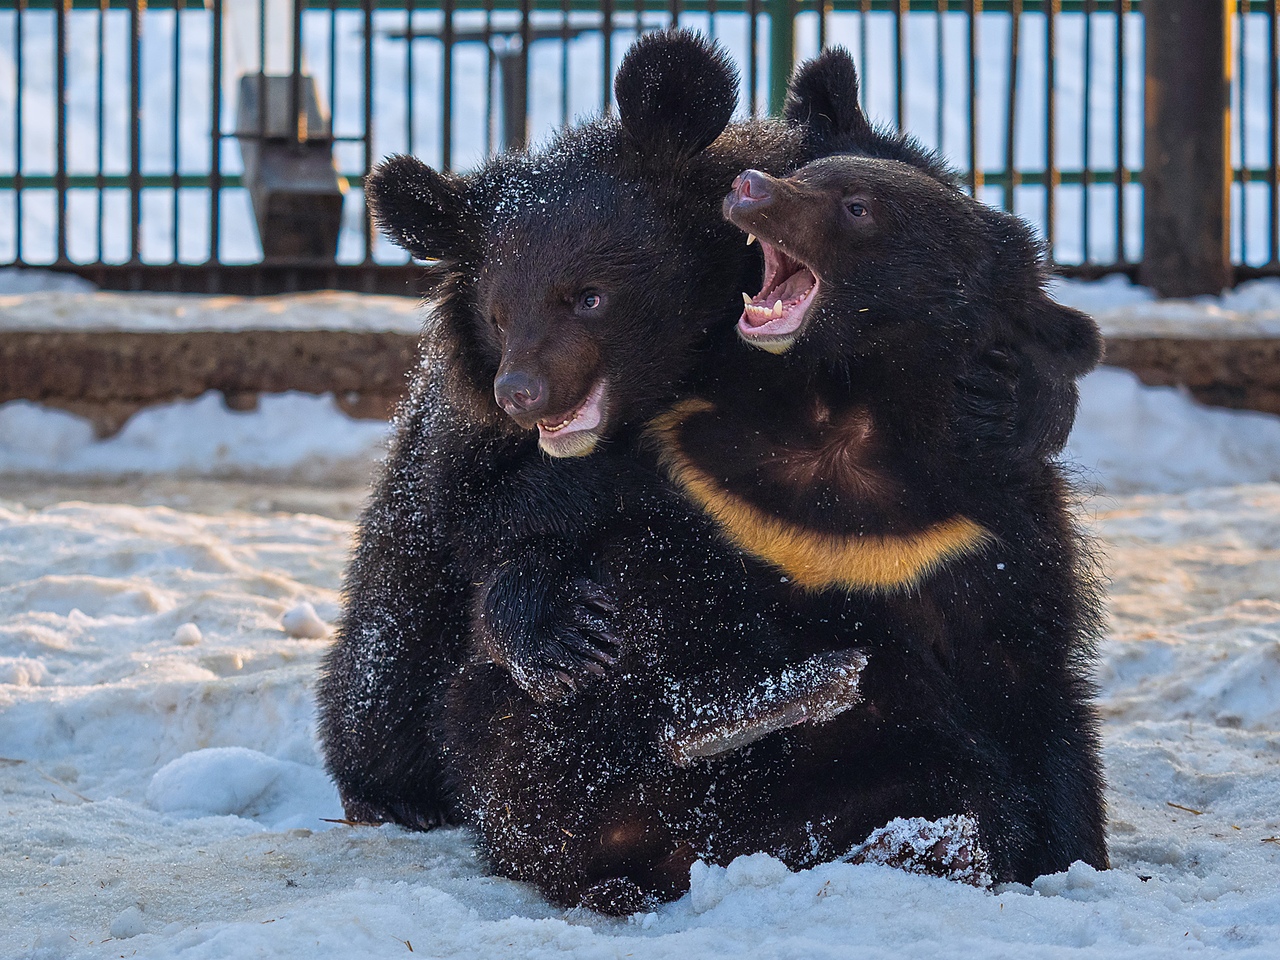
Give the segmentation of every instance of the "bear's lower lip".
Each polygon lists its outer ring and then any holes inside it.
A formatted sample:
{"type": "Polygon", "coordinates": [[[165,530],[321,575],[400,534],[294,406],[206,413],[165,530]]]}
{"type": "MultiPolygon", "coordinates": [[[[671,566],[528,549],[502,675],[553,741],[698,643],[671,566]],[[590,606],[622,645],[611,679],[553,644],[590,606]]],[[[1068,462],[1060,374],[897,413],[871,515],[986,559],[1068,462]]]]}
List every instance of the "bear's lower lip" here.
{"type": "Polygon", "coordinates": [[[565,417],[537,422],[540,448],[551,456],[564,457],[582,456],[592,451],[603,431],[607,391],[607,383],[602,379],[596,382],[580,405],[565,417]]]}
{"type": "Polygon", "coordinates": [[[774,244],[760,238],[765,260],[765,279],[761,293],[752,298],[744,294],[744,310],[738,324],[738,330],[743,339],[772,352],[781,352],[791,345],[803,328],[808,310],[819,290],[820,282],[816,275],[807,265],[785,253],[774,244]]]}

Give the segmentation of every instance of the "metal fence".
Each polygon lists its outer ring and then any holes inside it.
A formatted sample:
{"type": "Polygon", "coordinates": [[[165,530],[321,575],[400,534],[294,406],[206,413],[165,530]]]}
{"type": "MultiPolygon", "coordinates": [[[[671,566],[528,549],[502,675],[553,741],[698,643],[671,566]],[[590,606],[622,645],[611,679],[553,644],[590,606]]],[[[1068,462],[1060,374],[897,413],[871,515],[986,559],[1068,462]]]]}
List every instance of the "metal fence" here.
{"type": "MultiPolygon", "coordinates": [[[[106,287],[255,292],[324,287],[406,292],[415,270],[372,234],[358,184],[383,154],[409,151],[444,169],[469,169],[495,151],[541,138],[565,123],[609,109],[611,75],[636,34],[675,23],[707,32],[729,48],[742,70],[741,115],[777,110],[793,63],[835,43],[851,49],[864,77],[864,103],[874,119],[907,130],[946,155],[981,198],[1021,214],[1041,229],[1063,273],[1086,276],[1135,271],[1143,257],[1144,3],[1134,0],[681,0],[649,5],[639,0],[162,0],[0,0],[0,265],[50,267],[79,273],[106,287]]],[[[1279,0],[1241,0],[1230,17],[1230,245],[1235,278],[1280,274],[1277,70],[1279,0]]]]}

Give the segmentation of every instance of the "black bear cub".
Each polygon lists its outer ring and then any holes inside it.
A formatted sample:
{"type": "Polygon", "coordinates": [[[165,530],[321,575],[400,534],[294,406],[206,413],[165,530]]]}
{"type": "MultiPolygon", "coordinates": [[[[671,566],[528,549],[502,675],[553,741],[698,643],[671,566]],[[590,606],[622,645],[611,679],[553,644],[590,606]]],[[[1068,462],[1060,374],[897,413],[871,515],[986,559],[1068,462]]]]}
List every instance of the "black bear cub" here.
{"type": "MultiPolygon", "coordinates": [[[[326,659],[318,693],[324,754],[351,821],[391,821],[419,829],[467,820],[479,828],[481,849],[502,872],[535,880],[561,902],[625,909],[640,886],[592,887],[635,870],[645,890],[687,882],[688,857],[647,836],[621,788],[599,802],[598,823],[613,832],[612,846],[564,852],[566,833],[529,838],[490,815],[497,800],[523,824],[550,823],[556,811],[611,793],[596,777],[561,790],[568,765],[545,762],[548,752],[565,747],[574,770],[614,769],[629,786],[663,775],[630,776],[639,764],[721,753],[779,726],[824,719],[853,703],[862,656],[851,649],[794,657],[778,599],[752,587],[753,563],[722,543],[709,521],[685,505],[634,447],[644,422],[686,391],[696,362],[712,340],[733,344],[737,289],[759,271],[736,229],[720,217],[720,195],[743,164],[795,167],[801,139],[777,121],[730,125],[737,79],[727,60],[707,42],[680,32],[642,38],[626,56],[615,83],[620,116],[566,132],[540,152],[496,158],[468,178],[444,177],[408,156],[387,161],[366,184],[379,226],[414,256],[432,261],[435,302],[424,369],[399,417],[394,447],[359,529],[337,642],[326,659]],[[591,706],[639,674],[616,701],[612,728],[591,706]],[[533,736],[548,721],[548,747],[533,736]]],[[[666,777],[679,804],[697,807],[707,790],[666,777]]]]}
{"type": "Polygon", "coordinates": [[[1043,253],[1024,223],[967,197],[933,161],[871,129],[856,107],[848,58],[836,51],[807,66],[799,86],[824,75],[828,91],[848,77],[850,95],[819,109],[828,156],[780,179],[752,169],[740,174],[725,202],[725,215],[764,248],[765,278],[760,294],[746,297],[738,334],[761,351],[737,364],[699,397],[681,403],[654,424],[654,433],[672,478],[736,545],[772,566],[793,586],[790,606],[823,624],[840,615],[857,626],[837,642],[865,644],[869,660],[860,685],[864,704],[825,727],[786,734],[808,749],[807,769],[765,800],[795,817],[794,837],[837,856],[890,817],[973,813],[994,879],[1026,882],[1078,860],[1106,866],[1102,785],[1090,669],[1099,623],[1099,597],[1086,546],[1069,515],[1070,491],[1055,460],[1074,418],[1077,379],[1097,362],[1101,343],[1092,321],[1046,297],[1043,253]]]}

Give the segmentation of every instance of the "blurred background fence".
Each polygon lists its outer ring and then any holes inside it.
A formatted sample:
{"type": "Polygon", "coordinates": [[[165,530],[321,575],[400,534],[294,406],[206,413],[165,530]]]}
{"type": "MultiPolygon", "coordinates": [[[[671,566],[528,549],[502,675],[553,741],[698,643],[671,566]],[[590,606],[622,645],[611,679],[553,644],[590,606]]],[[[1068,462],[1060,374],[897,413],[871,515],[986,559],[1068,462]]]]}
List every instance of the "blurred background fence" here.
{"type": "Polygon", "coordinates": [[[945,154],[984,200],[1016,211],[1039,228],[1062,272],[1080,277],[1129,272],[1168,294],[1203,293],[1251,276],[1280,275],[1277,69],[1279,0],[692,0],[647,4],[637,0],[0,0],[0,264],[74,271],[107,288],[261,293],[323,287],[406,293],[417,271],[371,233],[359,183],[371,164],[390,152],[413,152],[440,169],[468,170],[496,151],[535,142],[566,123],[610,109],[611,75],[636,34],[676,23],[711,34],[732,52],[742,73],[740,116],[777,111],[793,63],[836,43],[852,50],[862,72],[864,104],[874,120],[903,129],[945,154]]]}

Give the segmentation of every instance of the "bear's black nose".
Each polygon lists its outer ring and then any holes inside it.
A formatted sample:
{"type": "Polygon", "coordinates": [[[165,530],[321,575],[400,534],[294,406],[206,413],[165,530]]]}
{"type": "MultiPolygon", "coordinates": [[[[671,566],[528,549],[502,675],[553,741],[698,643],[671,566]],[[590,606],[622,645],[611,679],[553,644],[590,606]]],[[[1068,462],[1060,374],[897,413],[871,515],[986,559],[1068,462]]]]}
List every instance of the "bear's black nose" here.
{"type": "Polygon", "coordinates": [[[496,401],[505,412],[512,416],[532,413],[537,411],[547,394],[546,382],[541,378],[519,371],[514,371],[502,375],[497,378],[494,385],[494,393],[496,401]]]}

